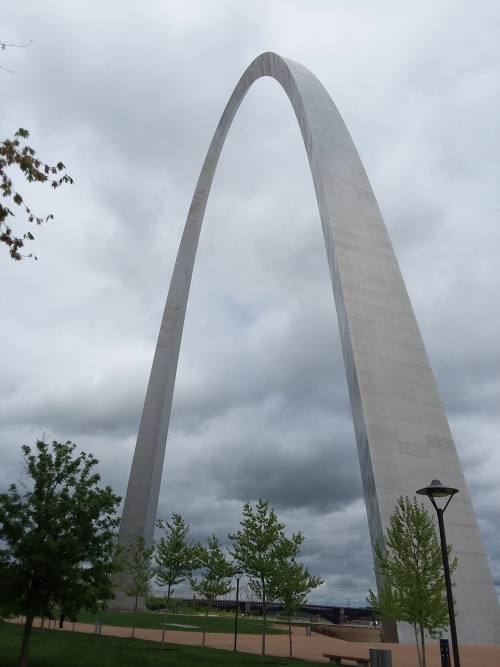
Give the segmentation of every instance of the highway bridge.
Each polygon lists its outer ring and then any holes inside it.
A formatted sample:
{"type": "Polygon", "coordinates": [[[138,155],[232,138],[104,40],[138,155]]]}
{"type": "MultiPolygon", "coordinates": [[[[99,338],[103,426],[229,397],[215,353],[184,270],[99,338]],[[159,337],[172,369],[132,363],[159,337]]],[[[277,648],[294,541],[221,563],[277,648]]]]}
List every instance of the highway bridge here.
{"type": "MultiPolygon", "coordinates": [[[[311,615],[328,621],[332,623],[341,625],[358,621],[371,621],[373,616],[373,610],[369,608],[343,607],[323,605],[305,604],[299,608],[299,612],[304,612],[311,615]]],[[[262,615],[262,601],[240,600],[238,603],[240,614],[245,613],[249,613],[262,615]]],[[[234,612],[236,608],[236,601],[225,599],[212,602],[212,608],[222,610],[228,612],[234,612]]],[[[268,614],[272,615],[278,612],[284,612],[284,605],[273,602],[266,602],[268,614]]],[[[186,607],[190,607],[195,601],[199,604],[203,604],[203,600],[196,600],[192,598],[181,598],[186,607]]],[[[159,600],[157,605],[149,605],[150,610],[154,611],[164,609],[163,601],[159,600]]]]}

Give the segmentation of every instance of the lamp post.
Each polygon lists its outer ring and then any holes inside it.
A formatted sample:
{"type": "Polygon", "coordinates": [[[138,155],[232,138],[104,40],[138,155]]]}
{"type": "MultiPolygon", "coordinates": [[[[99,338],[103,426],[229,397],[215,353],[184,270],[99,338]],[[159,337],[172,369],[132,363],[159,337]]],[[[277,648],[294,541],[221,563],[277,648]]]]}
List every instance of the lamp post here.
{"type": "Polygon", "coordinates": [[[447,548],[446,541],[443,515],[450,502],[453,497],[459,490],[452,487],[446,487],[438,480],[434,479],[429,486],[423,488],[416,491],[417,494],[428,496],[437,512],[442,552],[447,597],[450,626],[450,631],[452,643],[454,662],[455,667],[460,667],[459,653],[456,629],[454,606],[447,548]],[[450,496],[443,509],[438,507],[434,498],[447,497],[450,496]]]}
{"type": "Polygon", "coordinates": [[[242,570],[238,568],[235,570],[234,575],[236,579],[237,583],[236,590],[236,606],[235,619],[234,642],[234,646],[233,651],[237,651],[237,624],[238,618],[239,596],[239,583],[241,578],[243,574],[242,570]]]}

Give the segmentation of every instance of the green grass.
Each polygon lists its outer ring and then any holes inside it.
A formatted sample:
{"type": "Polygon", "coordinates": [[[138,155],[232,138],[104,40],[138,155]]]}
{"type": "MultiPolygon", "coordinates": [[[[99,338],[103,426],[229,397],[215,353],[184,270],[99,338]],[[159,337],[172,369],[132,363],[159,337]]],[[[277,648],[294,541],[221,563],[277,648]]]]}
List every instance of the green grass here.
{"type": "MultiPolygon", "coordinates": [[[[204,615],[196,615],[168,614],[167,623],[192,626],[197,626],[198,629],[183,628],[172,625],[167,625],[167,630],[171,630],[191,632],[203,632],[204,615]]],[[[234,633],[234,617],[226,616],[209,616],[207,622],[207,633],[234,633]]],[[[103,625],[123,627],[133,627],[133,613],[127,612],[106,611],[103,616],[103,625]]],[[[137,628],[162,629],[163,625],[163,615],[152,612],[142,612],[137,614],[137,628]]],[[[262,621],[257,619],[238,618],[238,634],[262,634],[262,621]]],[[[93,623],[99,619],[99,615],[95,615],[82,611],[78,617],[78,622],[93,623]]],[[[287,634],[284,630],[270,628],[271,623],[267,627],[266,634],[287,634]]]]}
{"type": "MultiPolygon", "coordinates": [[[[161,651],[158,643],[135,639],[124,639],[103,636],[98,643],[95,636],[78,633],[47,630],[41,635],[38,629],[34,629],[31,642],[28,667],[214,667],[260,665],[260,656],[256,655],[215,649],[167,644],[165,651],[161,651]]],[[[23,626],[6,623],[0,630],[0,666],[5,667],[16,667],[22,640],[23,626]]],[[[265,664],[271,666],[319,667],[320,663],[268,656],[265,664]]]]}

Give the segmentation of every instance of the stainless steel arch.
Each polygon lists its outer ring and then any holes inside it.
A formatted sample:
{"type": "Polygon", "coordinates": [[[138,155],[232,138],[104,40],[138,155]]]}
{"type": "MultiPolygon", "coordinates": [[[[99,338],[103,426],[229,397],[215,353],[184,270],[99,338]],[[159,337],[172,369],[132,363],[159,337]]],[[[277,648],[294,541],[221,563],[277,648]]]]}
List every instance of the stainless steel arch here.
{"type": "MultiPolygon", "coordinates": [[[[221,117],[199,177],[179,249],[163,317],[144,406],[121,523],[120,538],[124,543],[139,533],[151,541],[153,537],[177,365],[191,279],[202,222],[215,170],[228,130],[247,91],[258,78],[270,75],[282,85],[295,112],[308,156],[320,214],[337,311],[372,543],[384,533],[399,495],[411,495],[434,476],[461,491],[446,513],[447,534],[460,563],[455,578],[460,642],[487,644],[500,643],[500,611],[489,567],[462,470],[423,343],[389,236],[358,153],[337,108],[318,79],[304,66],[269,52],[254,59],[239,81],[221,117]]],[[[116,603],[123,604],[125,599],[119,596],[116,603]]]]}

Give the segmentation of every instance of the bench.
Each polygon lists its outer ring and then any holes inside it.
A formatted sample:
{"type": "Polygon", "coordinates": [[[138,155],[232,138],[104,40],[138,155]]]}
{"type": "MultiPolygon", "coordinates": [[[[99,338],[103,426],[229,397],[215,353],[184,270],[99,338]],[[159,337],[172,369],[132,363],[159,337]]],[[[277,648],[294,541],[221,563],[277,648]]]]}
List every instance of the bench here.
{"type": "Polygon", "coordinates": [[[370,658],[347,656],[339,654],[323,654],[323,657],[329,658],[330,664],[339,665],[343,665],[342,660],[347,660],[356,662],[357,667],[368,667],[370,662],[370,658]]]}

